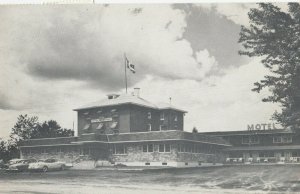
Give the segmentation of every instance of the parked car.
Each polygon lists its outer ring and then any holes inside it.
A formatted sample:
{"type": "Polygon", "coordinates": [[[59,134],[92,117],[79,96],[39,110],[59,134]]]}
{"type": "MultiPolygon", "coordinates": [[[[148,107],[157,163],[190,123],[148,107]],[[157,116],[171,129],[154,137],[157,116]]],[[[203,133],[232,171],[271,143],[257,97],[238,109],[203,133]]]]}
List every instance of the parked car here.
{"type": "Polygon", "coordinates": [[[67,164],[67,163],[59,161],[56,159],[47,159],[43,161],[42,160],[35,163],[31,163],[28,168],[29,170],[34,171],[41,171],[45,172],[53,170],[64,170],[70,166],[68,165],[67,164]]]}
{"type": "Polygon", "coordinates": [[[37,162],[35,159],[17,159],[19,160],[14,160],[9,162],[8,168],[5,170],[12,172],[18,172],[27,171],[29,166],[29,164],[37,162]]]}

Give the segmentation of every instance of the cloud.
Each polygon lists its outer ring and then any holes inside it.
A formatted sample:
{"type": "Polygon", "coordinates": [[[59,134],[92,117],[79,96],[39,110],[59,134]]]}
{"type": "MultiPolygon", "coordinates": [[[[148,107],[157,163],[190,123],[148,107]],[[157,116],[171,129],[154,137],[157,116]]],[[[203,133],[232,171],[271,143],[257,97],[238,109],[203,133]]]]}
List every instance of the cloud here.
{"type": "Polygon", "coordinates": [[[264,103],[260,100],[264,97],[270,94],[267,89],[261,93],[257,93],[250,91],[253,87],[253,83],[262,78],[268,72],[258,60],[252,60],[251,62],[241,67],[228,70],[224,76],[209,77],[200,82],[193,80],[168,80],[155,78],[150,76],[142,82],[135,86],[142,87],[141,95],[148,99],[152,99],[156,102],[164,101],[167,102],[169,97],[172,97],[172,105],[180,107],[188,111],[185,117],[185,130],[190,132],[195,125],[201,131],[211,131],[246,130],[247,124],[266,123],[272,122],[270,118],[274,111],[280,107],[276,104],[264,103]]]}
{"type": "Polygon", "coordinates": [[[194,57],[190,42],[182,38],[186,27],[186,16],[184,12],[178,9],[174,9],[168,5],[149,5],[145,6],[125,5],[111,5],[109,6],[77,6],[66,9],[57,6],[49,7],[26,7],[1,8],[3,11],[0,17],[7,20],[2,26],[1,36],[3,40],[2,46],[13,52],[9,53],[19,60],[26,73],[45,80],[78,80],[85,81],[94,86],[108,91],[123,88],[123,72],[124,64],[123,53],[126,52],[128,57],[136,66],[138,74],[132,78],[134,83],[140,80],[147,74],[153,74],[172,79],[180,79],[184,78],[195,79],[200,79],[204,77],[203,69],[194,57]]]}

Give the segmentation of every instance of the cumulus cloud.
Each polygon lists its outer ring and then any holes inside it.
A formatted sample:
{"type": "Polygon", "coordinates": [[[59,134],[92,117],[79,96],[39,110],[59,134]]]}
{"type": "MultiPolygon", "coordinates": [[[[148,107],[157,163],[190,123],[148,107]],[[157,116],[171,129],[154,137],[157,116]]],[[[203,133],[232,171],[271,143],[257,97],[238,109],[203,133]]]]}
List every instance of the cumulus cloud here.
{"type": "MultiPolygon", "coordinates": [[[[231,23],[223,19],[219,21],[214,19],[197,26],[197,20],[192,20],[189,13],[169,5],[138,5],[80,6],[53,6],[22,6],[0,7],[0,58],[1,76],[0,89],[0,119],[1,129],[0,136],[7,136],[18,115],[28,113],[39,116],[41,120],[52,119],[56,120],[64,127],[76,127],[76,114],[71,110],[87,103],[101,99],[110,91],[119,92],[124,90],[124,51],[132,63],[136,65],[136,75],[129,74],[129,87],[137,86],[142,88],[142,95],[151,101],[167,101],[171,95],[173,102],[189,111],[186,118],[186,129],[189,131],[193,125],[205,130],[226,129],[240,129],[246,121],[265,120],[272,111],[270,105],[260,104],[260,96],[250,91],[251,85],[256,79],[261,69],[255,69],[256,65],[247,65],[243,67],[238,58],[229,54],[237,50],[236,39],[239,26],[231,23]],[[214,76],[214,72],[222,70],[223,76],[214,76]],[[231,31],[213,26],[226,26],[231,31]],[[261,111],[253,105],[264,108],[261,111]],[[223,36],[217,36],[221,31],[223,36]],[[238,115],[240,120],[236,121],[238,115]]],[[[212,15],[204,17],[200,14],[198,19],[202,18],[202,22],[212,15]]]]}
{"type": "Polygon", "coordinates": [[[45,79],[70,79],[86,81],[102,89],[120,89],[123,85],[123,71],[124,65],[123,53],[126,52],[128,57],[136,64],[139,73],[135,81],[141,80],[145,74],[154,74],[175,79],[187,78],[196,79],[201,79],[204,75],[200,66],[193,56],[193,51],[188,41],[182,38],[186,26],[185,13],[168,5],[146,6],[125,5],[121,6],[111,5],[105,6],[71,7],[67,10],[57,6],[49,7],[11,8],[2,12],[1,17],[8,20],[2,25],[2,29],[7,29],[1,32],[2,37],[7,37],[4,43],[20,61],[27,73],[45,79]]]}
{"type": "Polygon", "coordinates": [[[172,104],[180,107],[188,111],[185,117],[185,131],[191,131],[194,125],[201,131],[215,131],[238,130],[247,130],[247,124],[258,123],[270,123],[270,116],[275,110],[279,108],[277,104],[268,103],[264,103],[260,100],[269,94],[269,90],[265,90],[261,93],[255,93],[250,90],[253,88],[253,83],[267,74],[267,70],[260,64],[259,60],[254,60],[249,63],[238,68],[228,70],[224,76],[218,77],[211,77],[199,82],[192,80],[164,80],[151,77],[136,85],[142,88],[147,88],[146,90],[142,90],[140,94],[151,100],[152,99],[157,102],[164,101],[168,101],[168,97],[172,97],[172,104]]]}

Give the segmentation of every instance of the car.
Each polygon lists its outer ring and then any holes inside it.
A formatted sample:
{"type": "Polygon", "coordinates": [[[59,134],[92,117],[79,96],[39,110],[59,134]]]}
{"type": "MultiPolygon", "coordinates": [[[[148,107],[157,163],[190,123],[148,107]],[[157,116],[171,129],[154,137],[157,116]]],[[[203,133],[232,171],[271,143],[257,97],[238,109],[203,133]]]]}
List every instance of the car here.
{"type": "Polygon", "coordinates": [[[26,171],[28,170],[29,164],[37,162],[35,159],[19,159],[17,160],[13,160],[9,161],[9,164],[7,169],[5,170],[12,172],[21,172],[26,171]]]}
{"type": "Polygon", "coordinates": [[[67,164],[67,163],[59,161],[56,159],[46,159],[45,161],[41,160],[35,163],[31,163],[28,168],[29,170],[34,171],[41,171],[45,172],[55,170],[64,170],[70,166],[68,165],[67,164]]]}

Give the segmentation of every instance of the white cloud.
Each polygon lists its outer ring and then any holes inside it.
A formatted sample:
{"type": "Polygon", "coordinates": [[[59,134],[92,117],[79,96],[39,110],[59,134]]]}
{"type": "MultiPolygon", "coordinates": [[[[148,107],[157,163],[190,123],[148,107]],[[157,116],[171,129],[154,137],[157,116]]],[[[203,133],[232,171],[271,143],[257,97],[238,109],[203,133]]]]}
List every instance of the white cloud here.
{"type": "Polygon", "coordinates": [[[157,102],[162,101],[167,102],[169,97],[172,97],[172,104],[183,108],[188,111],[185,118],[185,131],[191,131],[194,125],[201,131],[215,131],[238,130],[246,130],[247,124],[258,123],[266,123],[271,122],[270,117],[277,108],[278,110],[278,105],[269,103],[264,103],[260,100],[268,94],[268,90],[258,94],[251,91],[253,87],[253,83],[263,78],[267,71],[256,59],[249,63],[236,69],[229,70],[225,76],[209,78],[199,82],[192,80],[180,80],[175,81],[158,79],[153,77],[149,77],[141,83],[136,85],[145,89],[141,91],[141,95],[148,99],[152,99],[157,102]]]}

